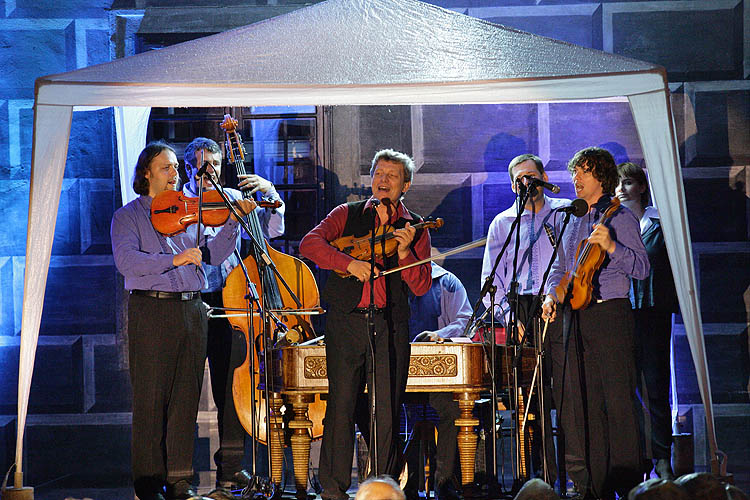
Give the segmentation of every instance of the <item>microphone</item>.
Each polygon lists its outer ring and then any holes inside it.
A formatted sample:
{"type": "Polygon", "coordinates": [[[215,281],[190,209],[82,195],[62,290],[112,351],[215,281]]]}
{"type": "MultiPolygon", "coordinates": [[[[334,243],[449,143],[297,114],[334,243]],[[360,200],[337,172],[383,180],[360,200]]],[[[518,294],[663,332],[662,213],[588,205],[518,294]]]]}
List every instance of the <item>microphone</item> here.
{"type": "Polygon", "coordinates": [[[577,217],[581,217],[587,213],[589,209],[588,203],[584,199],[577,198],[572,201],[570,205],[563,207],[555,209],[560,212],[572,214],[577,217]]]}
{"type": "Polygon", "coordinates": [[[372,198],[371,201],[371,205],[374,207],[376,207],[380,205],[381,201],[376,198],[372,198]]]}
{"type": "Polygon", "coordinates": [[[560,190],[559,186],[534,177],[529,176],[525,176],[521,178],[527,180],[527,186],[530,188],[536,186],[540,186],[546,189],[555,194],[559,193],[560,190]]]}
{"type": "Polygon", "coordinates": [[[212,164],[208,161],[205,161],[201,167],[195,175],[196,179],[200,179],[201,178],[206,174],[207,170],[207,168],[212,164]]]}

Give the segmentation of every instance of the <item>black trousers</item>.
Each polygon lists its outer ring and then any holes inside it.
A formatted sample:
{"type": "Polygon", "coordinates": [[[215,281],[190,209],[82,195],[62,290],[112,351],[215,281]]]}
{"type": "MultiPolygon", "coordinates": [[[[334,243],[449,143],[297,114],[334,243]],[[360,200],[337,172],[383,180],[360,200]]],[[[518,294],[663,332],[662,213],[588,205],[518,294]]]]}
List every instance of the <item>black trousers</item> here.
{"type": "Polygon", "coordinates": [[[585,309],[571,312],[567,305],[563,312],[568,357],[563,390],[563,423],[566,433],[566,447],[570,441],[583,445],[585,465],[589,475],[588,488],[598,498],[613,499],[615,491],[626,497],[629,490],[641,481],[641,436],[635,390],[635,368],[633,334],[634,324],[629,299],[615,299],[600,303],[593,302],[585,309]]]}
{"type": "Polygon", "coordinates": [[[133,393],[132,434],[132,468],[135,493],[140,497],[149,497],[166,485],[168,494],[174,491],[174,485],[179,482],[183,488],[189,486],[193,477],[192,465],[195,427],[205,362],[207,315],[200,298],[189,301],[159,299],[140,295],[130,295],[128,307],[128,327],[130,374],[133,393]]]}
{"type": "Polygon", "coordinates": [[[671,312],[652,308],[633,310],[635,321],[636,364],[638,376],[637,381],[645,407],[644,416],[650,425],[644,425],[646,436],[647,456],[657,459],[671,459],[672,430],[669,397],[670,375],[669,365],[671,330],[671,312]]]}
{"type": "Polygon", "coordinates": [[[363,392],[373,366],[376,371],[377,385],[376,389],[378,470],[379,474],[398,475],[397,435],[399,422],[398,415],[407,380],[410,350],[407,321],[395,324],[380,313],[375,316],[376,343],[374,363],[370,354],[366,315],[354,313],[346,314],[332,308],[327,319],[326,342],[326,353],[329,389],[319,464],[319,478],[323,490],[322,497],[333,499],[348,498],[346,492],[350,486],[358,396],[363,392]]]}
{"type": "MultiPolygon", "coordinates": [[[[454,400],[453,393],[445,392],[426,393],[429,406],[433,408],[438,417],[437,426],[437,440],[433,478],[436,491],[448,481],[452,481],[454,487],[459,486],[461,482],[455,480],[461,470],[456,467],[458,427],[454,423],[461,416],[458,402],[454,400]]],[[[412,496],[416,497],[418,477],[419,461],[418,452],[414,451],[404,457],[408,463],[409,475],[404,490],[408,498],[412,496]]],[[[368,419],[366,403],[362,398],[357,408],[358,413],[357,424],[365,440],[369,442],[368,419]]],[[[402,407],[408,421],[417,422],[417,415],[420,404],[407,404],[402,407]]]]}
{"type": "Polygon", "coordinates": [[[460,410],[458,404],[453,398],[453,393],[429,393],[429,403],[438,415],[438,422],[437,429],[438,433],[436,455],[435,483],[438,487],[447,481],[453,478],[456,467],[457,443],[458,428],[455,424],[455,420],[460,417],[460,410]]]}
{"type": "MultiPolygon", "coordinates": [[[[242,469],[246,433],[239,420],[234,403],[232,389],[234,371],[244,360],[246,353],[246,342],[244,334],[240,331],[234,331],[227,318],[213,318],[208,320],[207,345],[207,354],[209,365],[213,400],[217,408],[219,447],[214,455],[217,482],[230,481],[233,475],[242,469]]],[[[214,307],[223,307],[222,291],[202,293],[203,301],[214,307]]]]}

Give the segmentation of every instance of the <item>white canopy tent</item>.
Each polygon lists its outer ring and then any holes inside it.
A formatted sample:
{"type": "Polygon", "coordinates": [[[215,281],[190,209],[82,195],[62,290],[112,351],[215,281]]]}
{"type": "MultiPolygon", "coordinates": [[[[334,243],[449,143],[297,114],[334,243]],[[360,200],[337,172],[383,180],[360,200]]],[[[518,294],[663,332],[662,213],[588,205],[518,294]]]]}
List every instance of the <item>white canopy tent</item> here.
{"type": "Polygon", "coordinates": [[[330,0],[269,20],[194,41],[66,73],[39,78],[36,83],[32,165],[20,355],[16,488],[22,485],[21,458],[29,389],[70,131],[73,106],[201,106],[443,104],[540,102],[620,98],[629,100],[664,227],[664,232],[707,420],[707,432],[713,471],[718,474],[720,463],[714,428],[710,388],[682,181],[665,71],[654,65],[514,30],[413,0],[330,0]],[[196,71],[196,64],[211,60],[211,71],[196,71]]]}

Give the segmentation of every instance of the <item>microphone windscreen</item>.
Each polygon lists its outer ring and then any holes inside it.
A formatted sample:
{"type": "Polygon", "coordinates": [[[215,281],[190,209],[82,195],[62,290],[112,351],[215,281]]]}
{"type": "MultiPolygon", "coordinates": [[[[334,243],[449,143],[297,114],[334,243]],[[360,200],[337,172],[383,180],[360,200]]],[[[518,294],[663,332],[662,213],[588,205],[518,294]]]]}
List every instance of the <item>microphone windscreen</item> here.
{"type": "Polygon", "coordinates": [[[581,217],[587,213],[589,209],[588,203],[584,199],[576,198],[571,202],[571,206],[574,208],[573,215],[577,217],[581,217]]]}

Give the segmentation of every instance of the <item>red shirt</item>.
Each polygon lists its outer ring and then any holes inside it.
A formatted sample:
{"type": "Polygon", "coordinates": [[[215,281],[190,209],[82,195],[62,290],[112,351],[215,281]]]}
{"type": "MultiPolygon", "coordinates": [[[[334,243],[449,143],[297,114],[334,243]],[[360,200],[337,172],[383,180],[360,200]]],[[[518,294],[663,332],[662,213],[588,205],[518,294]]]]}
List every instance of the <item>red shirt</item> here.
{"type": "MultiPolygon", "coordinates": [[[[328,243],[341,237],[348,217],[348,204],[342,204],[333,209],[323,220],[302,239],[299,249],[300,254],[316,263],[322,269],[345,271],[353,258],[332,246],[328,243]]],[[[420,296],[425,294],[431,286],[431,268],[429,262],[400,272],[401,278],[415,295],[420,296]]],[[[412,250],[406,258],[397,260],[399,267],[430,257],[431,249],[429,231],[424,230],[417,233],[418,238],[413,242],[412,250]]],[[[385,306],[385,279],[376,277],[374,289],[375,306],[381,308],[385,306]]],[[[413,220],[411,215],[400,200],[388,223],[392,224],[400,218],[408,220],[413,220]]],[[[357,307],[367,307],[369,303],[369,293],[370,284],[369,280],[364,283],[361,299],[357,307]]],[[[365,203],[365,211],[371,208],[371,199],[365,203]]],[[[376,262],[382,266],[384,261],[376,258],[376,262]]],[[[380,219],[376,216],[376,225],[380,227],[380,219]]]]}

